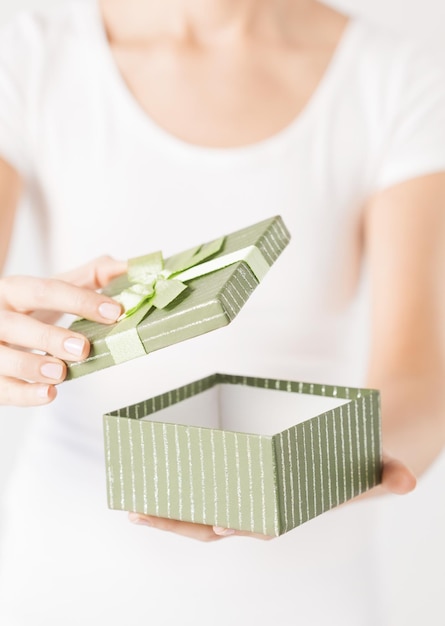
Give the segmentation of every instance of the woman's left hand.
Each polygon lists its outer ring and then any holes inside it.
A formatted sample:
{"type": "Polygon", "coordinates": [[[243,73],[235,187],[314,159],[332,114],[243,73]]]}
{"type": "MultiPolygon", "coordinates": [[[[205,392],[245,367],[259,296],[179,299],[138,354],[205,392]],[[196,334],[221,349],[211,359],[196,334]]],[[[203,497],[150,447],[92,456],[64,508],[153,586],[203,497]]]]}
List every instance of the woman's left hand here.
{"type": "Polygon", "coordinates": [[[214,542],[230,536],[238,536],[249,537],[266,541],[273,539],[273,537],[264,535],[224,528],[219,527],[180,521],[135,513],[129,513],[129,520],[135,524],[151,527],[160,530],[171,532],[176,534],[203,542],[214,542]]]}
{"type": "MultiPolygon", "coordinates": [[[[240,536],[253,538],[265,541],[273,539],[271,536],[206,525],[180,521],[135,513],[130,512],[129,519],[132,523],[174,533],[204,542],[211,542],[220,540],[227,537],[240,536]]],[[[353,501],[378,495],[391,494],[404,495],[414,490],[416,483],[415,475],[401,462],[384,453],[383,462],[382,483],[373,489],[357,497],[353,501]]]]}
{"type": "MultiPolygon", "coordinates": [[[[368,492],[370,496],[389,494],[402,495],[406,495],[416,488],[417,480],[413,472],[403,463],[383,452],[383,464],[382,481],[380,485],[368,492]]],[[[368,494],[364,494],[358,497],[364,497],[368,494]]]]}

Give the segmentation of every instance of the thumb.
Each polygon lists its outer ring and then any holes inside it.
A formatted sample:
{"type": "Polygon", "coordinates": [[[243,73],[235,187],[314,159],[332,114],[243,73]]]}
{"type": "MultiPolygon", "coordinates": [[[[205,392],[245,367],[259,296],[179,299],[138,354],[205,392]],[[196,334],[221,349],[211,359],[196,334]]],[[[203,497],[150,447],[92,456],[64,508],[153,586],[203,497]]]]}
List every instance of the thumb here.
{"type": "Polygon", "coordinates": [[[416,486],[416,478],[410,469],[401,462],[385,454],[383,460],[382,486],[387,492],[400,495],[404,495],[414,490],[416,486]]]}
{"type": "Polygon", "coordinates": [[[71,271],[59,275],[55,278],[79,287],[92,289],[94,290],[103,288],[114,278],[126,272],[127,270],[127,262],[117,260],[109,256],[101,256],[82,266],[71,271]]]}

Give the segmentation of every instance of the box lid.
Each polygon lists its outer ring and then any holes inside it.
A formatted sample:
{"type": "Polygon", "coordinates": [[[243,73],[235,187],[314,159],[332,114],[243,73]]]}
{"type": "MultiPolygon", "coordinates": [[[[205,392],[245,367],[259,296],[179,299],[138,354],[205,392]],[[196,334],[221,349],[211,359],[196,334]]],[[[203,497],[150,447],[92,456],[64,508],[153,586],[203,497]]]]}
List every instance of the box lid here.
{"type": "Polygon", "coordinates": [[[202,244],[163,260],[160,252],[130,260],[128,273],[113,280],[104,292],[125,304],[126,315],[116,325],[110,326],[82,319],[72,323],[71,328],[87,337],[92,345],[90,353],[86,360],[67,364],[67,379],[71,379],[130,360],[181,341],[215,330],[228,324],[233,320],[289,242],[290,236],[280,215],[268,219],[210,242],[202,244]]]}

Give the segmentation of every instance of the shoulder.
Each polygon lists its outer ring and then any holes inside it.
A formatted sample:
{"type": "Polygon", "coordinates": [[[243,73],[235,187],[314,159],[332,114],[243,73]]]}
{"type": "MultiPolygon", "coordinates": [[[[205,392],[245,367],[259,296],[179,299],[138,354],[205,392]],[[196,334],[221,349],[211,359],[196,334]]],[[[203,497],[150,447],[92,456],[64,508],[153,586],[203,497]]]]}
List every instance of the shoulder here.
{"type": "Polygon", "coordinates": [[[86,38],[91,30],[91,25],[94,21],[95,15],[94,3],[84,0],[72,0],[62,3],[60,7],[49,9],[27,10],[19,11],[4,25],[0,29],[0,62],[14,59],[18,60],[27,58],[29,62],[37,59],[42,55],[49,55],[57,52],[57,48],[61,48],[74,38],[86,38]]]}
{"type": "Polygon", "coordinates": [[[426,44],[364,19],[353,18],[350,26],[356,49],[356,77],[361,75],[363,86],[378,87],[388,96],[393,97],[408,87],[420,88],[427,82],[436,82],[437,87],[445,85],[445,63],[442,63],[438,55],[433,54],[426,44]]]}
{"type": "Polygon", "coordinates": [[[356,96],[356,103],[366,124],[373,156],[372,171],[372,190],[376,191],[419,176],[438,171],[443,171],[445,167],[445,68],[440,59],[427,46],[364,20],[356,20],[353,26],[353,46],[355,55],[348,78],[351,90],[356,96]]]}
{"type": "Polygon", "coordinates": [[[0,155],[25,176],[30,176],[35,166],[34,155],[38,153],[38,131],[42,126],[42,119],[52,117],[47,103],[56,92],[64,89],[70,102],[73,96],[71,76],[75,69],[80,76],[92,56],[90,50],[82,56],[81,51],[89,48],[84,44],[97,29],[98,14],[94,10],[96,3],[84,0],[68,0],[55,9],[19,12],[0,29],[0,155]]]}
{"type": "Polygon", "coordinates": [[[441,110],[445,113],[445,65],[427,46],[364,19],[353,18],[350,24],[350,52],[348,69],[343,78],[343,90],[347,89],[351,94],[376,141],[386,140],[398,125],[414,122],[416,118],[425,118],[430,110],[435,109],[434,115],[441,115],[441,110]]]}

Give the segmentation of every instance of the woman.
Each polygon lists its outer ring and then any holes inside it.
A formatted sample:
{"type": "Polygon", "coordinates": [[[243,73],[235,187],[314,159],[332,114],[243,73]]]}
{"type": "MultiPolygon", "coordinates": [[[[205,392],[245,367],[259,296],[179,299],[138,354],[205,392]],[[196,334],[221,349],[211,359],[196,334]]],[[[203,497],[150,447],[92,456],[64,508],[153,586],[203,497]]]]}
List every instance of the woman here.
{"type": "Polygon", "coordinates": [[[367,502],[337,509],[271,543],[231,537],[232,531],[131,515],[130,520],[174,533],[144,533],[105,506],[101,414],[217,370],[380,388],[383,401],[385,447],[404,462],[387,460],[380,492],[406,493],[415,486],[412,471],[419,476],[439,455],[444,443],[443,392],[444,356],[440,341],[440,286],[444,279],[445,95],[442,75],[409,44],[394,42],[392,36],[310,0],[168,0],[105,0],[68,4],[52,15],[22,15],[2,33],[0,48],[1,255],[4,259],[21,189],[29,194],[44,237],[44,249],[50,273],[64,272],[105,251],[124,259],[161,247],[167,254],[280,212],[294,237],[288,250],[236,323],[226,329],[58,388],[65,376],[65,361],[87,355],[89,347],[82,337],[52,326],[52,315],[30,317],[29,311],[61,311],[112,324],[120,313],[111,300],[93,292],[125,269],[125,264],[105,257],[56,281],[6,277],[0,283],[1,316],[0,397],[2,404],[43,406],[10,489],[8,528],[3,555],[2,624],[119,624],[132,617],[160,624],[297,624],[385,625],[384,598],[373,553],[375,505],[367,502]],[[21,351],[13,346],[43,351],[45,355],[21,351]]]}

